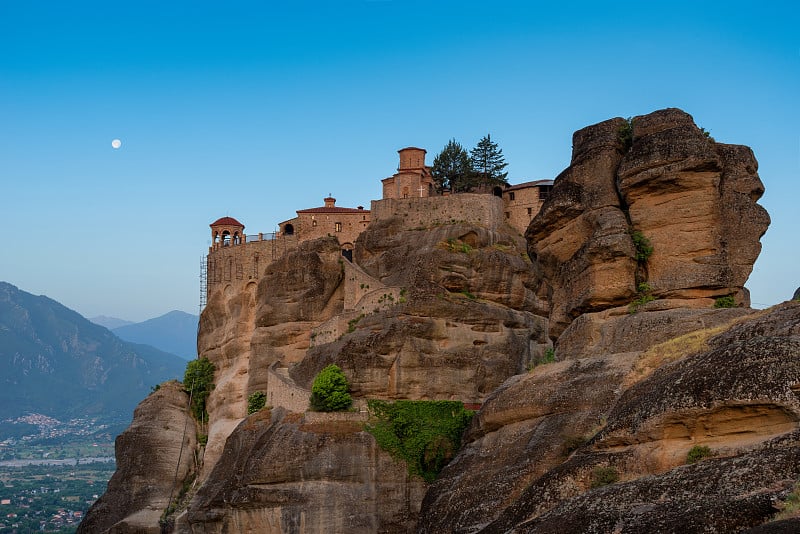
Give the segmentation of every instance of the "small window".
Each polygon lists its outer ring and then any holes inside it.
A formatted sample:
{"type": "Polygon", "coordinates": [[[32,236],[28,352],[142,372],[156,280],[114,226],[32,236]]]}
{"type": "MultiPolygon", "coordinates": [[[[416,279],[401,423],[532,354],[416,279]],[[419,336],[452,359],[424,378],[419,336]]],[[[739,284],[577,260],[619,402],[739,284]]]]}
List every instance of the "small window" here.
{"type": "Polygon", "coordinates": [[[509,199],[510,201],[514,201],[515,199],[515,193],[513,192],[509,192],[509,199]]]}
{"type": "Polygon", "coordinates": [[[508,220],[510,217],[510,212],[505,212],[505,216],[508,220]]]}
{"type": "Polygon", "coordinates": [[[312,227],[316,227],[317,226],[317,222],[316,220],[312,220],[312,227]]]}
{"type": "Polygon", "coordinates": [[[335,231],[337,232],[341,232],[342,230],[342,223],[340,222],[336,222],[335,225],[335,231]]]}
{"type": "Polygon", "coordinates": [[[549,196],[553,186],[551,185],[547,185],[543,186],[539,186],[539,199],[542,200],[546,200],[549,196]]]}
{"type": "Polygon", "coordinates": [[[527,209],[527,213],[530,217],[532,214],[532,209],[533,208],[529,207],[527,209]]]}

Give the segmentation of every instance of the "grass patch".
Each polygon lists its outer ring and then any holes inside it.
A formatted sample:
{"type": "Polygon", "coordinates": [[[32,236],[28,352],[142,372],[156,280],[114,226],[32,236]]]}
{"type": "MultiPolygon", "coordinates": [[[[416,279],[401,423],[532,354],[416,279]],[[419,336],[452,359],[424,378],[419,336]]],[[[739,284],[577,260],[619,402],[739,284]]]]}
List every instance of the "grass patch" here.
{"type": "Polygon", "coordinates": [[[735,305],[735,300],[733,295],[729,295],[716,298],[714,304],[713,308],[734,308],[736,304],[735,305]]]}
{"type": "Polygon", "coordinates": [[[686,464],[693,464],[698,462],[706,458],[714,456],[712,450],[708,446],[694,445],[689,451],[687,455],[686,464]]]}
{"type": "Polygon", "coordinates": [[[795,486],[793,492],[788,495],[786,500],[781,505],[781,510],[774,518],[774,520],[780,520],[798,517],[800,517],[800,481],[795,486]]]}
{"type": "Polygon", "coordinates": [[[623,387],[627,388],[651,375],[655,369],[689,355],[700,353],[709,349],[708,340],[713,337],[727,330],[736,324],[761,316],[769,312],[767,308],[746,316],[735,318],[724,324],[710,328],[697,330],[666,341],[653,346],[643,353],[623,382],[623,387]]]}
{"type": "Polygon", "coordinates": [[[614,467],[608,466],[606,467],[602,466],[598,466],[593,469],[590,486],[592,488],[596,488],[616,483],[619,479],[618,471],[614,467]]]}

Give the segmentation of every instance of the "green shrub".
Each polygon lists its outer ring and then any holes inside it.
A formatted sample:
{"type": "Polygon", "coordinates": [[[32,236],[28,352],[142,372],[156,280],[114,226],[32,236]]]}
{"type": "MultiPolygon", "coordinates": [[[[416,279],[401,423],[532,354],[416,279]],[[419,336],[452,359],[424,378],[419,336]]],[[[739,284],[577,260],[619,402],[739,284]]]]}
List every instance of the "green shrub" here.
{"type": "Polygon", "coordinates": [[[555,356],[556,356],[555,349],[549,346],[545,351],[543,355],[538,361],[534,360],[529,366],[528,370],[531,370],[537,366],[547,364],[553,363],[556,361],[555,356]]]}
{"type": "Polygon", "coordinates": [[[342,370],[336,365],[329,365],[319,372],[313,382],[310,402],[312,410],[327,412],[347,410],[352,404],[352,399],[349,393],[349,386],[346,378],[342,370]]]}
{"type": "Polygon", "coordinates": [[[597,466],[592,470],[591,488],[596,488],[615,483],[619,480],[619,475],[616,468],[608,466],[609,467],[597,466]]]}
{"type": "Polygon", "coordinates": [[[733,295],[729,295],[725,296],[719,297],[715,299],[714,308],[731,308],[735,307],[735,300],[733,295]]]}
{"type": "Polygon", "coordinates": [[[462,435],[472,418],[473,412],[465,409],[462,402],[454,401],[422,401],[400,400],[393,403],[380,400],[368,400],[368,406],[372,419],[365,429],[372,434],[379,446],[393,456],[406,462],[410,474],[419,476],[428,482],[432,482],[441,470],[452,458],[460,448],[462,435]]]}
{"type": "Polygon", "coordinates": [[[197,434],[197,438],[198,444],[202,446],[206,446],[208,439],[208,435],[204,434],[197,434]]]}
{"type": "Polygon", "coordinates": [[[190,395],[192,412],[197,421],[204,422],[208,416],[206,409],[206,401],[210,393],[214,388],[214,379],[215,365],[206,358],[202,357],[188,362],[184,377],[184,388],[190,395]]]}
{"type": "Polygon", "coordinates": [[[781,505],[781,512],[773,519],[777,520],[786,519],[799,516],[800,514],[800,481],[795,486],[793,492],[788,495],[786,499],[781,505]]]}
{"type": "Polygon", "coordinates": [[[361,314],[355,318],[348,321],[348,326],[347,333],[351,333],[355,331],[356,326],[358,323],[365,315],[363,313],[361,314]]]}
{"type": "Polygon", "coordinates": [[[633,119],[629,117],[624,124],[620,126],[617,132],[619,142],[622,144],[624,152],[626,151],[631,147],[633,138],[633,119]]]}
{"type": "Polygon", "coordinates": [[[648,238],[644,236],[641,231],[631,231],[630,234],[635,250],[635,257],[638,263],[646,262],[652,254],[654,249],[648,238]]]}
{"type": "Polygon", "coordinates": [[[707,446],[694,445],[689,451],[687,455],[686,464],[693,464],[705,458],[713,456],[711,449],[707,446]]]}
{"type": "Polygon", "coordinates": [[[471,300],[476,300],[477,298],[476,296],[467,290],[465,289],[460,292],[462,295],[471,300]]]}
{"type": "Polygon", "coordinates": [[[260,391],[256,391],[248,396],[248,406],[247,411],[248,415],[252,414],[261,410],[266,404],[266,394],[260,391]]]}
{"type": "Polygon", "coordinates": [[[628,312],[632,314],[638,312],[639,307],[653,301],[657,298],[651,294],[653,288],[646,282],[642,282],[637,285],[637,298],[628,305],[628,312]]]}

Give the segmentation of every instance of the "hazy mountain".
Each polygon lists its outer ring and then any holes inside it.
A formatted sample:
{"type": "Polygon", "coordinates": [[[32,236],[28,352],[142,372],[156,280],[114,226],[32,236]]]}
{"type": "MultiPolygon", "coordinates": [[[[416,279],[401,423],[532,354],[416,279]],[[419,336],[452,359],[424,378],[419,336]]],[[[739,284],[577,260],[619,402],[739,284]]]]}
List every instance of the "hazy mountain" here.
{"type": "Polygon", "coordinates": [[[96,317],[90,318],[88,319],[92,322],[99,325],[111,330],[120,327],[128,325],[135,324],[133,321],[129,321],[122,319],[114,317],[110,317],[101,315],[96,317]]]}
{"type": "Polygon", "coordinates": [[[39,413],[58,418],[78,416],[105,416],[111,418],[130,418],[135,405],[149,393],[152,386],[168,379],[182,377],[186,363],[177,357],[154,348],[122,341],[109,330],[86,319],[74,311],[45,296],[35,296],[4,282],[0,282],[0,419],[21,415],[30,412],[39,413]]]}
{"type": "Polygon", "coordinates": [[[171,311],[159,317],[142,322],[113,328],[112,331],[123,340],[150,345],[159,349],[176,355],[186,360],[194,359],[197,355],[196,345],[197,341],[198,316],[179,311],[171,311]]]}

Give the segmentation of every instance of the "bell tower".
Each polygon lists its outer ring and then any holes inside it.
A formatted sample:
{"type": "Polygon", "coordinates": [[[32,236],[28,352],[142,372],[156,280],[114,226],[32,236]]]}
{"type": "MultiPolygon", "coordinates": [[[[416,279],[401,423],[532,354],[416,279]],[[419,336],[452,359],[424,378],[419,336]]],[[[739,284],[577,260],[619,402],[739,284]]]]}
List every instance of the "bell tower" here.
{"type": "Polygon", "coordinates": [[[244,242],[244,225],[235,219],[227,216],[217,220],[210,224],[212,239],[212,250],[216,250],[222,247],[237,245],[244,242]]]}

